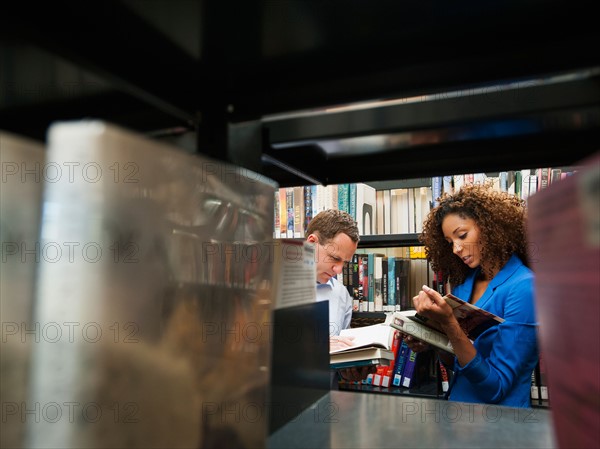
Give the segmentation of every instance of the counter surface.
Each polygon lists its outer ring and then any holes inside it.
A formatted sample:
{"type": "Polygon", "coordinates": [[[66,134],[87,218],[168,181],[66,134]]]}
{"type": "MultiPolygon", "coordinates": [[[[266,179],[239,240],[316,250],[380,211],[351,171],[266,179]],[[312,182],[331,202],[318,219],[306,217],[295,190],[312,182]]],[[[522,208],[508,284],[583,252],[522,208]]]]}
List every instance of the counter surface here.
{"type": "Polygon", "coordinates": [[[269,437],[268,448],[485,448],[556,448],[556,444],[549,410],[511,408],[493,405],[461,403],[442,400],[390,395],[360,393],[340,391],[331,391],[269,437]]]}

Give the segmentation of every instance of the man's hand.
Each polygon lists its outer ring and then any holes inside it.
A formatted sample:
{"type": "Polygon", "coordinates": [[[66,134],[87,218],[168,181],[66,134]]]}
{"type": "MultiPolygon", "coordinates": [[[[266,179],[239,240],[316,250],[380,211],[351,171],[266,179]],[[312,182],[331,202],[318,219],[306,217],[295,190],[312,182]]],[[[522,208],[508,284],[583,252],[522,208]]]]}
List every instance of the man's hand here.
{"type": "Polygon", "coordinates": [[[330,352],[335,350],[344,349],[351,347],[353,343],[354,337],[331,336],[330,339],[330,352]]]}
{"type": "Polygon", "coordinates": [[[366,378],[369,374],[373,374],[377,372],[377,367],[373,365],[370,366],[354,367],[343,369],[338,370],[341,376],[344,380],[352,382],[356,381],[360,381],[366,378]]]}

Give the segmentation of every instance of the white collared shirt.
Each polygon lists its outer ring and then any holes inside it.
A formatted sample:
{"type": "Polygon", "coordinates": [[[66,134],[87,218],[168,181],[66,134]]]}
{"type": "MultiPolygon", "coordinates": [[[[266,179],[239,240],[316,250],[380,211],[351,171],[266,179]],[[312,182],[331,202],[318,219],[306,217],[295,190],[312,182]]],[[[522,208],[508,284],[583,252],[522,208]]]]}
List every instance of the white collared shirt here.
{"type": "Polygon", "coordinates": [[[329,300],[329,328],[330,336],[334,336],[338,335],[342,329],[349,328],[352,314],[352,299],[346,287],[335,278],[330,278],[328,282],[323,284],[316,283],[316,293],[317,301],[329,300]]]}

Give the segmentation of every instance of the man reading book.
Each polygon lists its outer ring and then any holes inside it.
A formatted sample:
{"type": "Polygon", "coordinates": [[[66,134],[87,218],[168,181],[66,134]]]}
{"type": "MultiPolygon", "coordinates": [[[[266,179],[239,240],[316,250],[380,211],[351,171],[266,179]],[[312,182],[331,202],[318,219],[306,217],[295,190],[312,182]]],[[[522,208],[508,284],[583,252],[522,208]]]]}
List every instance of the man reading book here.
{"type": "MultiPolygon", "coordinates": [[[[450,283],[454,295],[505,320],[498,325],[491,327],[471,341],[461,327],[451,308],[438,292],[425,286],[413,300],[417,313],[437,322],[448,337],[455,353],[455,358],[448,360],[455,373],[448,398],[455,401],[492,403],[516,407],[530,407],[531,374],[538,360],[534,303],[534,277],[528,263],[525,227],[525,202],[517,197],[482,186],[463,186],[456,194],[442,196],[438,206],[431,211],[426,220],[420,237],[433,270],[444,274],[444,280],[450,283]]],[[[408,344],[415,351],[423,351],[427,346],[411,337],[406,337],[408,344]]]]}
{"type": "MultiPolygon", "coordinates": [[[[340,331],[349,327],[352,314],[352,298],[344,285],[337,280],[336,276],[341,273],[345,264],[350,262],[357,248],[359,237],[358,227],[350,214],[342,211],[330,209],[321,212],[311,219],[306,231],[306,240],[315,244],[317,279],[317,301],[329,300],[330,334],[330,350],[340,349],[352,345],[352,339],[348,337],[339,337],[340,331]]],[[[356,381],[364,379],[373,371],[373,367],[361,367],[359,368],[350,368],[339,371],[341,376],[348,381],[356,381]]]]}

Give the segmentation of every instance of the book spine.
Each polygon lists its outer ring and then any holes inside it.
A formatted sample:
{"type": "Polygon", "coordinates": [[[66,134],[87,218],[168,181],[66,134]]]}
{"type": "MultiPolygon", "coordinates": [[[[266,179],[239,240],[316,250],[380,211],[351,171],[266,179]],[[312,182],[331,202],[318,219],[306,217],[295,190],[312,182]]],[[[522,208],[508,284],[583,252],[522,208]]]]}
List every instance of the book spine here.
{"type": "Polygon", "coordinates": [[[338,187],[338,202],[337,206],[339,210],[349,213],[349,206],[350,184],[344,183],[346,184],[340,184],[336,187],[338,187]]]}
{"type": "Polygon", "coordinates": [[[409,349],[409,354],[407,358],[403,373],[401,385],[406,388],[410,388],[412,381],[414,373],[416,363],[417,353],[409,349]]]}
{"type": "Polygon", "coordinates": [[[368,300],[369,302],[368,293],[369,284],[368,273],[368,256],[365,254],[361,254],[359,257],[359,276],[361,288],[360,297],[361,311],[364,312],[368,311],[368,300]]]}
{"type": "Polygon", "coordinates": [[[436,208],[439,204],[439,199],[441,198],[443,190],[443,179],[441,176],[437,176],[432,178],[432,206],[436,208]]]}
{"type": "Polygon", "coordinates": [[[447,194],[451,194],[454,192],[453,181],[453,176],[449,175],[448,176],[444,176],[442,177],[442,181],[443,193],[447,194]]]}
{"type": "Polygon", "coordinates": [[[388,265],[388,286],[387,290],[388,294],[388,308],[390,312],[395,311],[396,305],[396,284],[395,267],[395,263],[396,257],[387,257],[388,265]]]}
{"type": "Polygon", "coordinates": [[[293,187],[294,221],[294,238],[302,238],[304,235],[304,191],[303,187],[293,187]]]}
{"type": "Polygon", "coordinates": [[[374,280],[375,260],[375,254],[371,253],[367,255],[367,267],[368,289],[367,287],[368,297],[367,295],[368,304],[367,311],[371,312],[375,312],[375,284],[374,280]]]}
{"type": "Polygon", "coordinates": [[[356,204],[357,197],[356,199],[357,192],[356,194],[356,185],[356,183],[349,184],[349,192],[348,196],[349,206],[348,212],[352,217],[355,222],[357,220],[356,213],[357,209],[356,204]]]}
{"type": "Polygon", "coordinates": [[[440,377],[441,387],[441,391],[444,393],[448,392],[449,388],[449,376],[445,366],[444,365],[440,359],[439,361],[439,357],[437,361],[439,367],[440,377]]]}
{"type": "Polygon", "coordinates": [[[275,189],[274,196],[274,238],[281,238],[280,212],[279,195],[279,191],[275,189]]]}
{"type": "Polygon", "coordinates": [[[384,234],[391,234],[391,192],[389,189],[383,191],[383,212],[384,216],[383,220],[384,228],[384,234]]]}
{"type": "Polygon", "coordinates": [[[313,218],[320,212],[319,207],[319,203],[318,192],[319,190],[317,185],[311,185],[310,187],[311,193],[312,209],[312,213],[311,217],[313,218]]]}
{"type": "Polygon", "coordinates": [[[383,256],[379,255],[375,255],[374,258],[373,281],[374,285],[373,291],[374,295],[374,307],[376,312],[380,312],[384,311],[383,304],[384,306],[383,295],[383,256]]]}
{"type": "Polygon", "coordinates": [[[286,188],[280,188],[279,191],[280,218],[280,238],[287,238],[287,218],[288,214],[286,200],[287,202],[287,195],[286,188]]]}
{"type": "Polygon", "coordinates": [[[358,254],[354,254],[352,259],[351,270],[351,279],[352,290],[351,295],[353,299],[352,308],[354,313],[360,311],[360,303],[362,288],[359,277],[359,258],[358,254]]]}
{"type": "Polygon", "coordinates": [[[389,312],[389,298],[388,275],[388,258],[383,256],[382,261],[382,288],[383,312],[389,312]]]}
{"type": "Polygon", "coordinates": [[[392,385],[399,387],[401,384],[402,376],[404,368],[406,361],[406,357],[409,351],[409,348],[406,342],[402,338],[401,340],[397,356],[395,361],[394,368],[392,376],[392,385]]]}
{"type": "Polygon", "coordinates": [[[313,191],[312,186],[304,186],[304,232],[307,229],[313,216],[313,206],[312,201],[313,203],[312,193],[313,191]]]}
{"type": "Polygon", "coordinates": [[[293,187],[287,187],[286,190],[286,209],[287,207],[286,214],[287,219],[286,226],[286,234],[288,238],[294,238],[294,194],[293,187]]]}
{"type": "Polygon", "coordinates": [[[396,361],[397,359],[402,340],[401,337],[400,332],[396,330],[393,332],[391,349],[394,355],[394,360],[390,364],[390,365],[385,367],[383,371],[382,383],[382,387],[388,388],[391,384],[396,361]]]}

